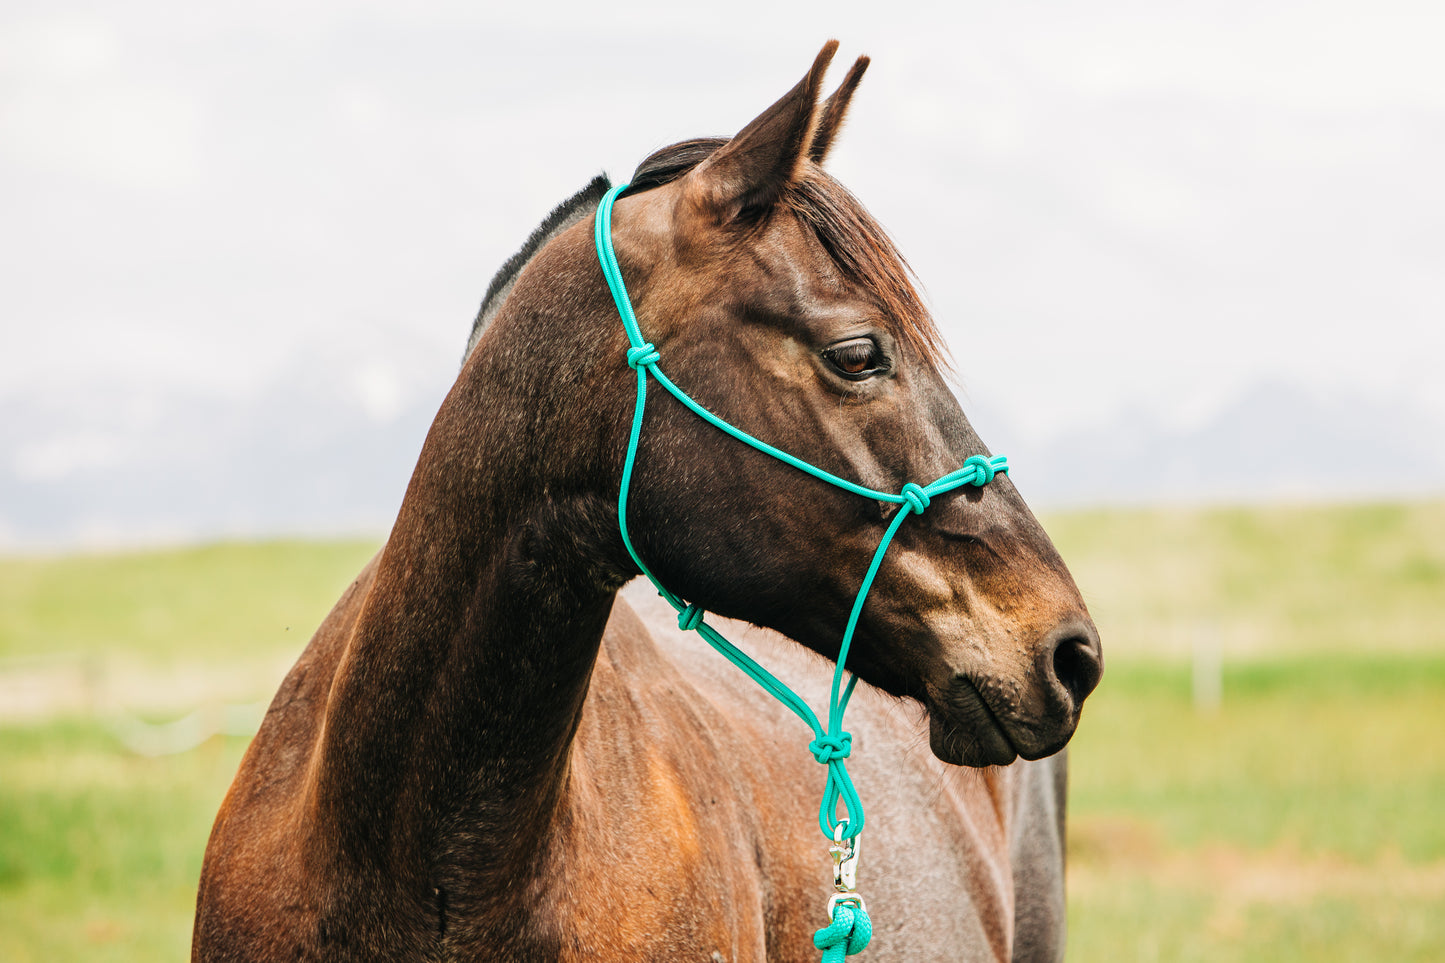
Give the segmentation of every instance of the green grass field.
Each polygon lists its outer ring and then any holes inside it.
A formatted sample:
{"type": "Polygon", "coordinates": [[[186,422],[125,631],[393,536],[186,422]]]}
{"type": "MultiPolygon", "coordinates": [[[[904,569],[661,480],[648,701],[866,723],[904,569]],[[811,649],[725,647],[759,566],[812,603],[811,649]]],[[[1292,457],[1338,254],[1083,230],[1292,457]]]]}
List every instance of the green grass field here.
{"type": "MultiPolygon", "coordinates": [[[[1071,960],[1445,960],[1445,533],[1445,503],[1301,509],[1087,512],[1045,518],[1087,598],[1105,640],[1107,672],[1072,745],[1070,949],[1071,960]],[[1195,707],[1191,687],[1191,650],[1204,643],[1223,652],[1222,700],[1216,709],[1195,707]]],[[[186,957],[195,883],[209,825],[246,742],[219,736],[180,754],[145,759],[126,750],[111,728],[117,712],[171,718],[182,701],[265,699],[325,611],[376,547],[375,543],[280,542],[113,555],[0,560],[0,961],[151,960],[186,957]],[[64,688],[73,677],[85,680],[85,698],[46,702],[44,687],[64,688]]]]}

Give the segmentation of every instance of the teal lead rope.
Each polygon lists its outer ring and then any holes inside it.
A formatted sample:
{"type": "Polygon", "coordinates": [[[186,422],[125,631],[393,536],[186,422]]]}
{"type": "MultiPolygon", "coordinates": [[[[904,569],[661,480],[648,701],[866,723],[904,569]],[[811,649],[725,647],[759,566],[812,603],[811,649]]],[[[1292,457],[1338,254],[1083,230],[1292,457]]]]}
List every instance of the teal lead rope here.
{"type": "Polygon", "coordinates": [[[872,934],[872,924],[860,898],[855,901],[835,901],[832,912],[832,922],[815,933],[813,940],[816,948],[823,951],[822,963],[843,963],[846,956],[858,953],[869,944],[872,934]]]}
{"type": "MultiPolygon", "coordinates": [[[[874,490],[831,474],[774,447],[729,424],[695,402],[660,371],[660,352],[642,337],[610,238],[612,205],[628,185],[622,183],[605,193],[595,217],[595,240],[599,261],[628,337],[627,363],[637,374],[637,390],[634,414],[618,497],[619,524],[623,542],[638,567],[677,612],[679,627],[699,633],[711,646],[745,672],[807,724],[814,736],[808,748],[818,762],[827,766],[827,780],[819,811],[819,829],[836,846],[848,845],[850,855],[864,824],[863,807],[844,763],[851,753],[851,734],[842,729],[843,715],[857,682],[856,675],[843,682],[846,659],[862,608],[885,554],[901,524],[911,514],[923,514],[934,497],[967,485],[983,486],[1008,468],[1005,457],[968,456],[962,467],[925,486],[907,482],[898,494],[874,490]],[[859,495],[900,506],[879,543],[856,596],[839,648],[830,694],[827,729],[802,698],[704,621],[704,611],[665,588],[636,552],[628,532],[627,503],[641,435],[649,375],[690,411],[734,438],[820,480],[859,495]],[[847,815],[838,817],[839,802],[847,815]]],[[[839,894],[830,901],[831,924],[815,933],[815,945],[824,952],[823,963],[835,963],[863,949],[871,939],[872,927],[861,898],[835,873],[839,894]]]]}

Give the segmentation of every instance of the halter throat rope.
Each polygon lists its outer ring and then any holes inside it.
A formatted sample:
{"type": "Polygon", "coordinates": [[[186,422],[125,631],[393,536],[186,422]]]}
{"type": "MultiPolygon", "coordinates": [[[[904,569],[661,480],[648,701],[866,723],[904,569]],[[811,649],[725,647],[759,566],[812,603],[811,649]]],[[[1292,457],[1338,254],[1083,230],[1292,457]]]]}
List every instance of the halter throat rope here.
{"type": "Polygon", "coordinates": [[[1008,470],[1006,457],[968,456],[961,467],[922,487],[909,481],[898,493],[878,491],[836,476],[756,438],[703,408],[667,377],[660,368],[660,352],[642,336],[611,241],[611,213],[616,200],[628,184],[612,187],[601,200],[594,222],[595,243],[600,265],[630,342],[625,361],[636,372],[637,388],[633,419],[618,496],[619,527],[623,543],[640,570],[678,614],[679,628],[696,632],[802,720],[814,734],[808,748],[818,762],[828,767],[827,780],[819,811],[819,830],[834,844],[835,880],[839,893],[829,905],[834,924],[818,932],[815,941],[829,962],[866,947],[871,929],[860,898],[851,890],[857,838],[864,825],[864,810],[844,762],[851,752],[851,734],[842,729],[843,715],[858,680],[855,674],[843,682],[846,660],[864,603],[886,552],[900,526],[910,514],[923,514],[934,497],[968,485],[982,486],[1008,470]],[[831,686],[826,729],[803,699],[704,621],[704,609],[666,589],[638,554],[630,538],[627,517],[628,498],[641,435],[649,376],[698,417],[736,439],[815,478],[858,495],[900,506],[880,540],[856,596],[840,644],[831,686]],[[849,913],[854,913],[858,922],[844,926],[849,913]],[[847,815],[837,815],[840,802],[847,815]]]}

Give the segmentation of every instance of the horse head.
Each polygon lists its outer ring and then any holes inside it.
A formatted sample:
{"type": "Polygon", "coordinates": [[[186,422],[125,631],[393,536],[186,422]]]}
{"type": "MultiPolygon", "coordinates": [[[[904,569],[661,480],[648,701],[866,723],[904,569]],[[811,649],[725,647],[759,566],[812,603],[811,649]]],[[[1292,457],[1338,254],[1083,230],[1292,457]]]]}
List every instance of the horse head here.
{"type": "MultiPolygon", "coordinates": [[[[821,79],[837,45],[830,42],[798,85],[731,139],[694,140],[663,149],[644,161],[616,208],[613,238],[642,329],[655,346],[670,377],[704,406],[745,431],[834,474],[884,492],[939,478],[986,450],[944,381],[939,336],[891,242],[863,207],[821,168],[868,60],[860,57],[832,97],[820,99],[821,79]]],[[[1006,475],[936,497],[924,513],[903,523],[863,610],[849,664],[867,682],[927,707],[934,754],[954,764],[985,765],[1050,755],[1066,743],[1103,668],[1097,632],[1062,559],[1006,475]]],[[[775,628],[825,656],[836,657],[843,622],[883,529],[899,506],[840,490],[740,444],[665,397],[647,415],[628,514],[637,549],[665,585],[709,610],[775,628]]]]}

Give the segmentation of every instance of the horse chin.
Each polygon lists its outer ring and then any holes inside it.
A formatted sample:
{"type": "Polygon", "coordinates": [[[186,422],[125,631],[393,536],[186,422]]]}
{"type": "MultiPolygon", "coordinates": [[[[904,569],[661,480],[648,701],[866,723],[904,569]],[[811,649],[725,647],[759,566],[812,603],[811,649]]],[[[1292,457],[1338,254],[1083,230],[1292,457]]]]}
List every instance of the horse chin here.
{"type": "Polygon", "coordinates": [[[952,687],[943,706],[931,699],[927,701],[930,730],[930,747],[936,758],[953,765],[980,767],[1010,764],[1020,755],[998,720],[974,687],[969,684],[952,687]]]}

